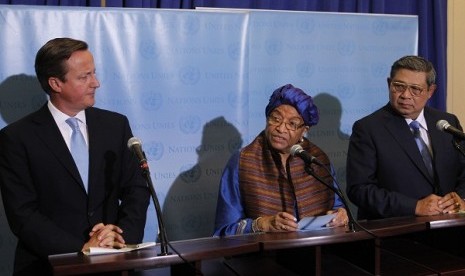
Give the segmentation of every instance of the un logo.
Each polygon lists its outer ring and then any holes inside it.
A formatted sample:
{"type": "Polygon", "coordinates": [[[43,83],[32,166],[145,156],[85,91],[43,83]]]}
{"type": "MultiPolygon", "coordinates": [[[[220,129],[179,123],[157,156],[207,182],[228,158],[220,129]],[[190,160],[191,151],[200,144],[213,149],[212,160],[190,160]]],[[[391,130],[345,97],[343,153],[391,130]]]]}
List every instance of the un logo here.
{"type": "Polygon", "coordinates": [[[235,139],[230,139],[228,142],[228,149],[230,153],[233,153],[240,149],[242,146],[242,142],[243,142],[241,138],[233,138],[235,139]]]}
{"type": "Polygon", "coordinates": [[[157,48],[155,43],[152,41],[143,41],[140,45],[139,47],[141,55],[145,58],[148,59],[154,59],[158,58],[159,54],[160,54],[157,48]]]}
{"type": "Polygon", "coordinates": [[[297,75],[303,78],[307,78],[311,77],[314,73],[315,69],[315,67],[313,63],[306,61],[301,62],[297,63],[296,67],[297,75]]]}
{"type": "Polygon", "coordinates": [[[192,16],[188,16],[181,24],[181,30],[183,34],[188,35],[192,35],[197,34],[200,28],[200,22],[198,17],[192,16]]]}
{"type": "Polygon", "coordinates": [[[200,118],[197,116],[184,116],[180,118],[179,123],[180,130],[185,134],[192,134],[198,132],[201,126],[200,118]]]}
{"type": "Polygon", "coordinates": [[[146,93],[142,98],[142,105],[145,110],[150,111],[154,111],[159,110],[163,103],[163,99],[161,94],[159,93],[146,93]]]}
{"type": "Polygon", "coordinates": [[[351,41],[347,40],[348,41],[340,41],[337,48],[340,55],[345,56],[350,56],[354,54],[356,47],[354,42],[350,40],[351,41]]]}
{"type": "MultiPolygon", "coordinates": [[[[242,51],[241,50],[241,44],[237,43],[230,43],[228,47],[228,56],[233,60],[238,60],[242,51]]],[[[244,51],[247,51],[245,48],[244,51]]]]}
{"type": "Polygon", "coordinates": [[[150,143],[144,146],[146,155],[151,158],[147,158],[150,160],[160,160],[162,157],[164,153],[164,145],[160,142],[150,142],[150,143]]]}
{"type": "Polygon", "coordinates": [[[274,56],[280,54],[283,48],[283,45],[281,41],[277,40],[270,39],[266,41],[265,47],[266,51],[270,56],[274,56]]]}
{"type": "Polygon", "coordinates": [[[297,28],[300,33],[304,34],[308,34],[312,33],[315,28],[315,23],[314,19],[310,18],[306,19],[303,19],[298,21],[297,24],[297,28]]]}
{"type": "Polygon", "coordinates": [[[352,98],[355,93],[355,90],[354,85],[353,85],[349,83],[342,83],[338,85],[337,89],[338,93],[337,91],[338,98],[346,100],[352,98]]]}
{"type": "Polygon", "coordinates": [[[200,78],[200,70],[196,67],[190,66],[186,66],[188,67],[181,68],[179,72],[179,78],[182,83],[188,85],[193,85],[199,82],[200,78]]]}
{"type": "Polygon", "coordinates": [[[187,233],[191,233],[196,231],[200,229],[202,224],[201,219],[201,215],[197,214],[191,214],[193,213],[183,216],[182,221],[182,225],[183,231],[185,231],[187,233]]]}
{"type": "Polygon", "coordinates": [[[198,181],[201,176],[201,169],[200,165],[197,164],[192,167],[193,168],[187,169],[192,165],[188,164],[190,165],[185,165],[181,167],[181,171],[180,178],[186,183],[193,183],[198,181]]]}

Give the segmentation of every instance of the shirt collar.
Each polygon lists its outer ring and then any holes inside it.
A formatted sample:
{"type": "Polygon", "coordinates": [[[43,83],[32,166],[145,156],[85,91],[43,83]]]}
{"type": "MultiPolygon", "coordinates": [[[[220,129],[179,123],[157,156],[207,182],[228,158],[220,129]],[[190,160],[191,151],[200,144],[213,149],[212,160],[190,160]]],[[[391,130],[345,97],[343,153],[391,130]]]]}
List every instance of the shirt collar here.
{"type": "MultiPolygon", "coordinates": [[[[58,123],[65,123],[65,121],[71,117],[62,112],[57,108],[53,105],[53,103],[49,100],[47,105],[53,117],[56,121],[58,123]]],[[[78,119],[80,121],[85,125],[86,125],[86,119],[85,112],[86,111],[82,110],[75,116],[74,117],[78,119]]]]}
{"type": "MultiPolygon", "coordinates": [[[[424,115],[424,110],[423,108],[416,120],[420,125],[423,129],[428,130],[428,129],[424,115]]],[[[407,125],[408,124],[410,124],[413,120],[409,118],[406,118],[407,125]]]]}

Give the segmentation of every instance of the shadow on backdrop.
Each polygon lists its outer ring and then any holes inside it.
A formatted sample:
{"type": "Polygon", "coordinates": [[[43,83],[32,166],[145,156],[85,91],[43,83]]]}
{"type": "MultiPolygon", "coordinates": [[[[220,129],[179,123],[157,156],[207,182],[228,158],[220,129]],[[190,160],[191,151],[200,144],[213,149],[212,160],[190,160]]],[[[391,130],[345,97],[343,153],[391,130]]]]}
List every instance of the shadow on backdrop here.
{"type": "Polygon", "coordinates": [[[0,114],[3,120],[7,125],[39,109],[47,100],[47,96],[40,86],[39,82],[35,76],[30,76],[23,74],[7,77],[0,85],[0,114]]]}
{"type": "Polygon", "coordinates": [[[163,214],[167,231],[167,236],[170,241],[212,236],[213,232],[218,190],[221,176],[224,168],[232,153],[236,151],[242,147],[242,140],[241,135],[236,128],[222,117],[218,117],[206,123],[203,129],[201,145],[197,148],[198,162],[189,169],[180,173],[171,186],[165,198],[163,209],[163,214]]]}
{"type": "MultiPolygon", "coordinates": [[[[346,190],[346,161],[350,135],[341,129],[342,106],[339,99],[327,93],[322,93],[313,97],[315,105],[318,107],[320,114],[320,118],[319,123],[311,128],[306,137],[309,139],[323,150],[328,156],[336,171],[337,180],[341,189],[345,194],[346,190]]],[[[355,215],[356,213],[356,206],[349,202],[350,208],[355,215]]]]}
{"type": "MultiPolygon", "coordinates": [[[[40,108],[47,100],[46,94],[42,89],[36,77],[22,74],[11,76],[5,79],[0,85],[0,115],[2,119],[0,122],[0,129],[15,121],[40,108]]],[[[7,222],[4,209],[3,202],[0,196],[0,253],[2,251],[0,265],[0,275],[12,275],[13,269],[14,254],[17,240],[11,231],[7,222]]]]}

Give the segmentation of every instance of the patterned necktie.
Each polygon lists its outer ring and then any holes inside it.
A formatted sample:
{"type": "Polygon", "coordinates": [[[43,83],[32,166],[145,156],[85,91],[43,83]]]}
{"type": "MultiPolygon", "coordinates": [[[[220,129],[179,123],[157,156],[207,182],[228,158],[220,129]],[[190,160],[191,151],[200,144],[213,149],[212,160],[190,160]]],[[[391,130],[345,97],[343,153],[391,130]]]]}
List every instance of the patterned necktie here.
{"type": "Polygon", "coordinates": [[[420,132],[420,125],[417,121],[413,121],[410,123],[410,127],[412,128],[415,139],[415,141],[418,147],[424,162],[426,166],[431,177],[435,176],[434,175],[432,164],[432,158],[428,148],[425,142],[421,137],[420,132]]]}
{"type": "Polygon", "coordinates": [[[70,146],[70,150],[76,165],[78,169],[84,185],[86,192],[88,191],[88,174],[89,160],[88,149],[85,140],[81,131],[80,131],[78,118],[71,117],[66,120],[66,123],[72,128],[72,132],[70,146]]]}

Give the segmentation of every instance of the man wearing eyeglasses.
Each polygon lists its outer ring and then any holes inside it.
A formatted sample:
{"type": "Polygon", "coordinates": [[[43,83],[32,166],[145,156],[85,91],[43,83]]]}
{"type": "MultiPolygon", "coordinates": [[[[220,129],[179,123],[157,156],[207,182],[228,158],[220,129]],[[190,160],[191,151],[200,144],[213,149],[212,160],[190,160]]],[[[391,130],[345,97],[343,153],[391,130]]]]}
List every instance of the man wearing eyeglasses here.
{"type": "Polygon", "coordinates": [[[390,76],[387,80],[389,92],[389,103],[382,108],[354,123],[349,145],[347,164],[347,193],[352,202],[358,206],[358,219],[373,219],[402,216],[425,216],[457,212],[465,209],[465,158],[454,147],[453,136],[434,127],[439,120],[445,120],[455,127],[461,129],[457,116],[425,106],[436,89],[435,81],[436,73],[432,64],[423,58],[416,56],[405,56],[396,61],[391,68],[390,76]]]}
{"type": "MultiPolygon", "coordinates": [[[[317,107],[313,104],[313,99],[300,89],[289,84],[276,89],[273,93],[265,110],[266,119],[266,127],[251,143],[232,156],[225,169],[221,180],[218,198],[214,235],[219,236],[261,232],[284,232],[297,230],[297,222],[303,217],[324,215],[328,213],[336,213],[335,217],[328,226],[345,226],[348,221],[347,213],[339,198],[334,196],[333,192],[312,176],[308,175],[305,171],[306,164],[298,157],[293,157],[290,153],[290,148],[296,144],[300,144],[306,151],[330,168],[330,162],[327,156],[322,150],[305,138],[306,132],[314,125],[318,123],[319,116],[317,107]]],[[[322,176],[327,183],[333,183],[333,178],[328,172],[319,166],[312,166],[316,174],[322,176]]]]}

